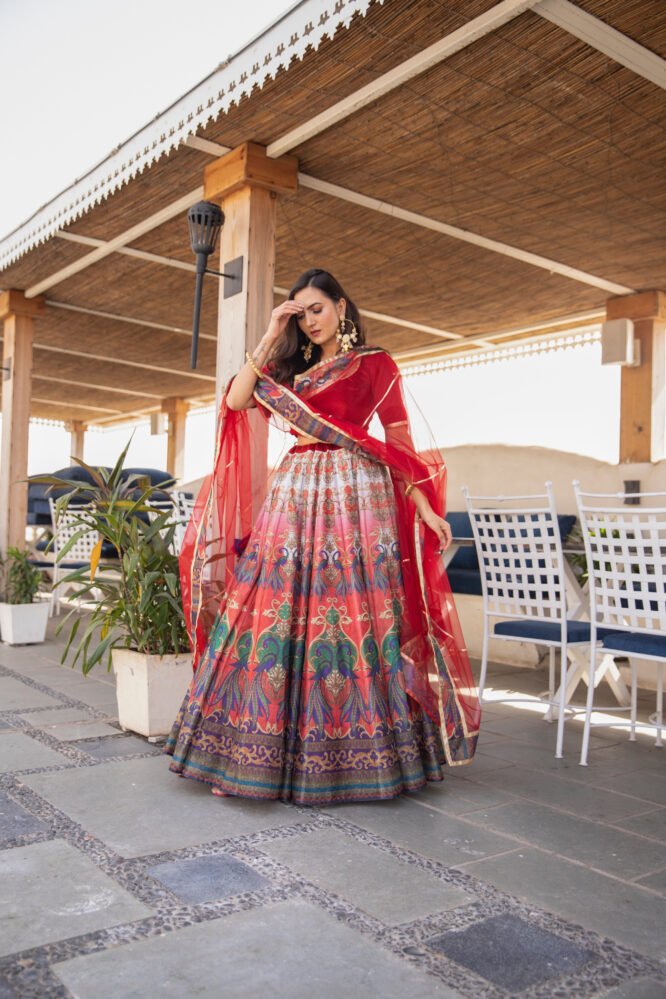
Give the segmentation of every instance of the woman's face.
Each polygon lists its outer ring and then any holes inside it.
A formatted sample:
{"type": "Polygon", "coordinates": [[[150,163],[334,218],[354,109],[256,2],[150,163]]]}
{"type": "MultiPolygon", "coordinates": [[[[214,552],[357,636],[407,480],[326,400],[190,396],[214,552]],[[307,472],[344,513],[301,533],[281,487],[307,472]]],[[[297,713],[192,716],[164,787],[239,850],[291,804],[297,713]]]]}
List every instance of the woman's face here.
{"type": "Polygon", "coordinates": [[[346,302],[343,298],[337,303],[332,300],[321,290],[314,287],[307,287],[295,293],[294,300],[304,308],[304,312],[297,320],[299,326],[311,342],[321,347],[324,356],[330,356],[336,352],[337,346],[335,339],[339,327],[340,319],[345,313],[346,302]]]}

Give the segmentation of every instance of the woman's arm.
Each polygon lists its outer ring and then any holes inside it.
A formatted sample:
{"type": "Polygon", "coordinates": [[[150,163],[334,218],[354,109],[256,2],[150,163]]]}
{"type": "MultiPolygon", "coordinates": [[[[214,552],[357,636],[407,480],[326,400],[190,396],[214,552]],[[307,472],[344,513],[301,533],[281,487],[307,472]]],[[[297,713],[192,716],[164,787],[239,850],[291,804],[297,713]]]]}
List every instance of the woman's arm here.
{"type": "MultiPolygon", "coordinates": [[[[402,380],[395,362],[391,358],[379,356],[379,361],[375,389],[381,396],[377,411],[384,428],[386,442],[413,454],[417,453],[410,433],[409,424],[402,388],[402,380]]],[[[426,496],[416,484],[406,483],[406,492],[414,502],[418,516],[438,537],[442,550],[446,549],[451,542],[451,531],[448,522],[433,510],[426,496]]]]}
{"type": "Polygon", "coordinates": [[[228,408],[232,410],[241,410],[254,407],[253,393],[258,379],[256,370],[266,363],[277,341],[284,331],[291,316],[301,314],[304,307],[291,300],[287,300],[274,309],[266,332],[257,346],[252,353],[252,362],[248,361],[235,376],[227,394],[226,400],[228,408]]]}
{"type": "MultiPolygon", "coordinates": [[[[443,551],[451,544],[451,530],[447,521],[435,513],[425,495],[417,486],[407,483],[406,492],[414,503],[418,515],[425,524],[438,535],[443,551]]],[[[384,429],[387,442],[415,452],[407,420],[398,423],[385,425],[384,429]]]]}

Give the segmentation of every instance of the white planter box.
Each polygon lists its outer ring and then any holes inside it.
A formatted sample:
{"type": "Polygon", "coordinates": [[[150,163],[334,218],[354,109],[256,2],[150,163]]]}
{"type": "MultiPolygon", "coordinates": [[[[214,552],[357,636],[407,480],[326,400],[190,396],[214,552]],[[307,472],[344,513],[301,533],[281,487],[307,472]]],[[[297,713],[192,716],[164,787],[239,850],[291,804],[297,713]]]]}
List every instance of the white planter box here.
{"type": "Polygon", "coordinates": [[[44,602],[26,604],[14,604],[0,603],[0,635],[3,642],[12,645],[40,643],[45,641],[49,612],[49,602],[44,602]]]}
{"type": "Polygon", "coordinates": [[[171,729],[193,676],[192,657],[190,652],[164,656],[147,655],[128,649],[114,649],[112,653],[113,670],[116,677],[116,687],[119,723],[122,728],[149,737],[166,736],[171,729]]]}

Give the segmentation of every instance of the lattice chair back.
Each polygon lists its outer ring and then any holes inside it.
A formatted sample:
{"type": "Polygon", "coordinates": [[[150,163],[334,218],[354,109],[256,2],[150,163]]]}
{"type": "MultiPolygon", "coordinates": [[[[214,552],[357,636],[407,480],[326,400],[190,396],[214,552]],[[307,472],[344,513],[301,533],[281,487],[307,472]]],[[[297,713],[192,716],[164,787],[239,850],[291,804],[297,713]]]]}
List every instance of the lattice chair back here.
{"type": "Polygon", "coordinates": [[[174,536],[174,544],[175,550],[179,553],[183,543],[187,526],[194,510],[195,500],[193,497],[189,497],[180,492],[176,494],[177,508],[177,525],[174,536]]]}
{"type": "MultiPolygon", "coordinates": [[[[86,520],[85,511],[81,506],[73,509],[67,509],[57,513],[55,500],[51,497],[49,501],[54,537],[54,552],[56,556],[64,548],[65,544],[81,530],[82,526],[81,520],[86,520]]],[[[65,559],[66,563],[77,562],[89,562],[93,549],[98,541],[98,534],[94,530],[84,534],[74,542],[68,551],[65,559]]],[[[91,518],[90,525],[95,524],[91,518]]]]}
{"type": "Polygon", "coordinates": [[[194,509],[195,501],[194,497],[189,496],[181,491],[175,491],[173,494],[176,505],[178,518],[186,523],[188,522],[194,509]]]}
{"type": "MultiPolygon", "coordinates": [[[[49,503],[53,533],[54,571],[51,604],[51,614],[56,607],[59,611],[59,603],[64,595],[62,578],[73,569],[89,563],[93,549],[98,541],[98,533],[92,530],[81,535],[68,550],[63,560],[58,562],[59,554],[67,544],[82,528],[81,520],[86,519],[84,507],[77,507],[57,512],[56,501],[50,496],[49,503]]],[[[73,583],[69,586],[76,588],[73,583]]]]}
{"type": "Polygon", "coordinates": [[[579,482],[574,482],[588,566],[593,624],[625,631],[666,634],[666,493],[631,494],[632,501],[639,499],[641,505],[623,506],[626,496],[622,493],[608,494],[582,493],[579,482]]]}
{"type": "Polygon", "coordinates": [[[481,574],[485,610],[488,615],[508,619],[538,619],[558,623],[566,622],[566,593],[561,539],[553,495],[552,484],[548,481],[545,494],[522,496],[473,496],[463,488],[475,541],[481,574]]]}

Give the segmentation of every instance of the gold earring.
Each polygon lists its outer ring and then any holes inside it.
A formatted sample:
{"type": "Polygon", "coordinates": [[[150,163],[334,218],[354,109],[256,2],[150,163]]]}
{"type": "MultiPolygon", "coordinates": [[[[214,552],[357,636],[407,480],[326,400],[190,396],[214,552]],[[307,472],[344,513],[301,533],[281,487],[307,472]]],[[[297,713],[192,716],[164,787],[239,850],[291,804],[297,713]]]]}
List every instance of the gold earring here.
{"type": "Polygon", "coordinates": [[[358,338],[358,333],[355,325],[351,319],[341,316],[338,330],[336,334],[336,338],[339,344],[342,353],[347,353],[358,338]],[[347,322],[351,327],[351,331],[347,333],[346,326],[347,322]]]}
{"type": "Polygon", "coordinates": [[[309,342],[301,347],[306,363],[309,363],[312,357],[313,349],[313,345],[311,341],[307,341],[309,342]]]}

